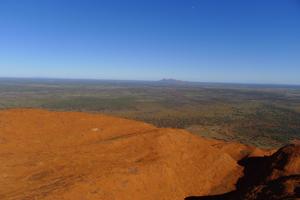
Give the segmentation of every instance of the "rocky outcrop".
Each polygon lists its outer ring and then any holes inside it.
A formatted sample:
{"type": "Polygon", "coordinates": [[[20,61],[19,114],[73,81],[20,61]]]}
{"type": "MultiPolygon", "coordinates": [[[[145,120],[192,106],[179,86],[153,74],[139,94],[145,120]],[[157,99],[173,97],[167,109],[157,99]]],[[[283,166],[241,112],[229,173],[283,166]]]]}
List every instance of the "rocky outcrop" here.
{"type": "Polygon", "coordinates": [[[139,199],[147,200],[160,199],[182,199],[191,194],[203,195],[224,193],[235,189],[235,183],[242,174],[242,168],[230,154],[215,146],[215,142],[193,135],[183,130],[169,129],[160,129],[148,124],[104,115],[70,112],[51,112],[43,110],[26,109],[0,110],[0,200],[34,199],[95,200],[103,199],[107,200],[114,199],[130,200],[139,199]]]}
{"type": "Polygon", "coordinates": [[[300,198],[300,146],[295,144],[291,144],[280,149],[272,155],[263,157],[247,157],[239,161],[239,164],[244,167],[244,174],[237,183],[237,188],[235,191],[221,195],[210,196],[188,197],[187,200],[199,199],[206,200],[213,199],[242,200],[263,200],[267,199],[271,200],[288,199],[296,199],[300,198]]]}
{"type": "Polygon", "coordinates": [[[188,196],[197,195],[186,199],[273,199],[296,198],[299,194],[299,146],[295,145],[286,146],[275,153],[235,143],[207,139],[193,135],[183,130],[158,128],[145,123],[105,115],[74,112],[59,112],[31,109],[0,110],[0,200],[41,200],[97,200],[101,199],[110,200],[120,199],[125,200],[141,199],[146,200],[181,200],[188,196]]]}

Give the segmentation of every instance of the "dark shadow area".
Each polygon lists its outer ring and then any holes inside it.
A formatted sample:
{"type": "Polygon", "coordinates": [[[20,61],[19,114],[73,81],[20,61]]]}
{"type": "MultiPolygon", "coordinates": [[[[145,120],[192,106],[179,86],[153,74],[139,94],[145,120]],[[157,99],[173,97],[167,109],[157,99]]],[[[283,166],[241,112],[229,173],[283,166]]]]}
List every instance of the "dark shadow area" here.
{"type": "Polygon", "coordinates": [[[230,192],[228,193],[223,194],[219,195],[207,196],[202,196],[196,197],[198,196],[191,196],[184,199],[186,200],[228,200],[232,199],[232,198],[235,194],[235,192],[230,192]]]}
{"type": "Polygon", "coordinates": [[[203,196],[193,196],[185,198],[185,200],[227,200],[240,199],[242,195],[241,193],[244,193],[247,189],[248,188],[261,182],[267,174],[266,170],[269,157],[246,157],[237,162],[239,163],[238,164],[244,167],[244,171],[243,169],[244,176],[239,179],[236,184],[236,190],[231,192],[219,195],[203,196]]]}
{"type": "Polygon", "coordinates": [[[239,179],[236,185],[238,191],[239,190],[244,190],[251,186],[256,185],[262,182],[269,173],[267,169],[268,169],[268,165],[270,158],[271,157],[246,157],[239,161],[238,164],[244,167],[243,174],[244,172],[244,176],[239,179]]]}
{"type": "Polygon", "coordinates": [[[243,174],[244,172],[244,176],[239,179],[236,184],[236,190],[231,192],[219,195],[203,196],[194,196],[186,197],[185,200],[267,200],[274,200],[287,199],[292,200],[300,198],[300,174],[289,175],[289,172],[285,175],[284,171],[285,166],[291,161],[295,162],[295,158],[298,158],[300,154],[300,150],[299,146],[293,145],[287,145],[279,150],[271,156],[259,157],[247,157],[240,160],[238,164],[244,167],[243,174]],[[274,177],[274,179],[270,178],[274,170],[282,172],[282,176],[274,177]]]}

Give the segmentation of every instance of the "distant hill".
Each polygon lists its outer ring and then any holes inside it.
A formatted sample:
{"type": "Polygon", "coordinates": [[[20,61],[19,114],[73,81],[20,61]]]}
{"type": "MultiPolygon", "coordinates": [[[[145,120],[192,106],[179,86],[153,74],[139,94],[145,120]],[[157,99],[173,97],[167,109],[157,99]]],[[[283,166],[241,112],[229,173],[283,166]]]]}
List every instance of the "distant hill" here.
{"type": "Polygon", "coordinates": [[[169,78],[171,79],[169,79],[165,78],[160,80],[157,82],[168,84],[186,84],[191,82],[185,81],[174,79],[169,78]]]}

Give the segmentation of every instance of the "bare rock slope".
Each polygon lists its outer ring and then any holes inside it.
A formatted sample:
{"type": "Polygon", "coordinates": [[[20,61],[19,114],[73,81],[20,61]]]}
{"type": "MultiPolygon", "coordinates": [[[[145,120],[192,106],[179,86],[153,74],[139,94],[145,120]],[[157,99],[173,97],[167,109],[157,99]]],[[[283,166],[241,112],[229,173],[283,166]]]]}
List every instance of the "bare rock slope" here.
{"type": "MultiPolygon", "coordinates": [[[[201,138],[182,130],[157,128],[148,124],[104,115],[70,112],[54,112],[32,109],[13,109],[0,111],[0,199],[7,200],[57,199],[64,200],[95,200],[103,199],[108,200],[119,199],[126,200],[183,199],[188,196],[216,195],[236,190],[235,184],[243,174],[243,167],[236,162],[247,155],[263,155],[267,152],[236,143],[229,143],[201,138]]],[[[281,175],[281,172],[274,172],[270,177],[281,175]]],[[[295,169],[292,165],[288,168],[295,169]]]]}
{"type": "Polygon", "coordinates": [[[185,198],[188,200],[267,200],[281,200],[285,199],[292,200],[300,199],[300,145],[292,144],[279,149],[277,152],[270,156],[260,157],[247,157],[239,161],[239,164],[244,167],[244,175],[237,181],[237,188],[235,191],[219,195],[191,197],[185,198]]]}

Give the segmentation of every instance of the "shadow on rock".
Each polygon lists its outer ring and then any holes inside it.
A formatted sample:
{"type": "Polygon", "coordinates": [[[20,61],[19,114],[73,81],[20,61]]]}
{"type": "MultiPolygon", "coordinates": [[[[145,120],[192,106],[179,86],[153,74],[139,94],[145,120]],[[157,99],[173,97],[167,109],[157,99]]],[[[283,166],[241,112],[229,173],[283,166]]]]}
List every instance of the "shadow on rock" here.
{"type": "Polygon", "coordinates": [[[236,189],[235,191],[219,195],[207,196],[191,196],[184,199],[189,200],[267,200],[265,199],[272,200],[287,199],[291,200],[300,198],[300,145],[291,144],[279,149],[277,152],[270,156],[260,157],[247,157],[239,161],[238,164],[244,167],[244,176],[239,179],[236,185],[236,189]]]}

